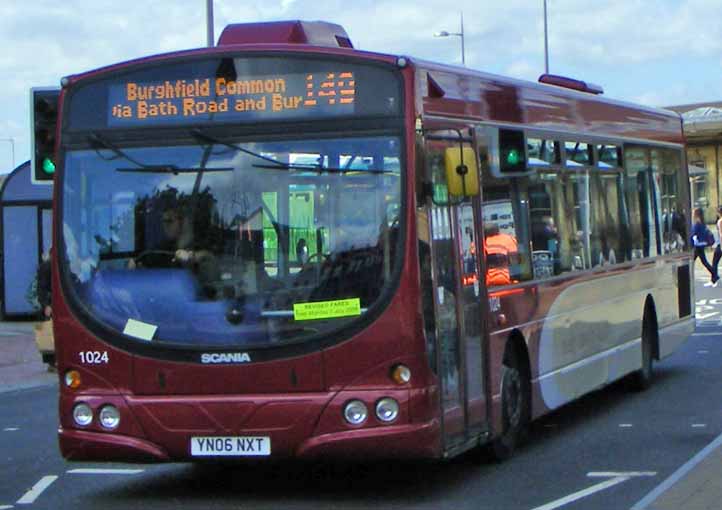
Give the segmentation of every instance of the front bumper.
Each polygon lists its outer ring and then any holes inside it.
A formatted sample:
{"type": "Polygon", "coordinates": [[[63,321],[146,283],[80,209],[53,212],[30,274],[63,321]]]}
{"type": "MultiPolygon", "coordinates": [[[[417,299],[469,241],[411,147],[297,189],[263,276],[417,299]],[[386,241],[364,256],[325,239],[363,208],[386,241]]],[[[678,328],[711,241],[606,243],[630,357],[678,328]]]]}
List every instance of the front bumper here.
{"type": "MultiPolygon", "coordinates": [[[[426,423],[401,425],[344,431],[325,434],[308,438],[290,455],[283,455],[279,457],[305,459],[325,459],[329,458],[357,460],[366,460],[386,458],[437,458],[441,450],[438,419],[426,423]]],[[[59,443],[62,454],[66,459],[74,461],[106,461],[146,463],[191,460],[213,460],[212,457],[171,456],[164,448],[149,441],[121,435],[79,430],[59,428],[59,443]]],[[[233,457],[234,460],[243,460],[247,457],[233,457]]],[[[280,458],[272,454],[267,459],[280,458]]],[[[229,457],[219,458],[219,460],[229,461],[229,457]]],[[[257,457],[251,457],[256,461],[261,460],[257,457]]]]}
{"type": "Polygon", "coordinates": [[[148,441],[121,435],[114,435],[81,430],[65,429],[61,427],[58,432],[61,454],[68,460],[96,460],[126,462],[139,462],[143,463],[162,462],[171,460],[167,453],[160,447],[148,441]]]}

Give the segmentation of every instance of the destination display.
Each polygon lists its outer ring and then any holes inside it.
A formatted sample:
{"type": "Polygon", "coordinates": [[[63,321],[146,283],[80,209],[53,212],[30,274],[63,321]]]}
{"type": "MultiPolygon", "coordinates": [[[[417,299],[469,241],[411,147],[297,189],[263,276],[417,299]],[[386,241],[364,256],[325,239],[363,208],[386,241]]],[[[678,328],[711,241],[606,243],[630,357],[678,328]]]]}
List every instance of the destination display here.
{"type": "Polygon", "coordinates": [[[115,68],[80,79],[67,93],[64,109],[64,128],[67,133],[110,129],[117,130],[216,124],[236,125],[266,123],[394,117],[401,116],[403,83],[400,71],[396,67],[376,62],[316,56],[254,54],[250,56],[211,56],[195,55],[172,61],[145,62],[115,68]]]}
{"type": "Polygon", "coordinates": [[[222,77],[199,77],[158,81],[123,81],[110,85],[108,92],[107,126],[112,127],[170,124],[185,122],[266,120],[279,119],[352,115],[356,112],[356,80],[354,71],[341,70],[335,71],[254,76],[239,76],[233,79],[222,77]]]}

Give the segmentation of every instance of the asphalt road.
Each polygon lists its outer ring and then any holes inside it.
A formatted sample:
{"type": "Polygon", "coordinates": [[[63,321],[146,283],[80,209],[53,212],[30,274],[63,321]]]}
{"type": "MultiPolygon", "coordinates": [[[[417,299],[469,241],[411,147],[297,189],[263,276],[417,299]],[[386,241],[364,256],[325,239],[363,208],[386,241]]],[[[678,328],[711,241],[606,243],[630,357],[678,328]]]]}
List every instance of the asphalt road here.
{"type": "Polygon", "coordinates": [[[234,466],[176,464],[150,465],[67,463],[61,458],[56,445],[57,411],[55,385],[0,393],[0,510],[15,508],[44,509],[115,509],[138,508],[269,509],[382,508],[571,510],[576,509],[629,509],[722,432],[722,289],[703,288],[698,281],[698,330],[678,352],[655,367],[656,381],[646,393],[631,393],[623,382],[599,391],[534,423],[530,443],[511,460],[498,465],[476,452],[447,463],[310,464],[234,466]],[[92,469],[126,470],[107,474],[92,469]]]}

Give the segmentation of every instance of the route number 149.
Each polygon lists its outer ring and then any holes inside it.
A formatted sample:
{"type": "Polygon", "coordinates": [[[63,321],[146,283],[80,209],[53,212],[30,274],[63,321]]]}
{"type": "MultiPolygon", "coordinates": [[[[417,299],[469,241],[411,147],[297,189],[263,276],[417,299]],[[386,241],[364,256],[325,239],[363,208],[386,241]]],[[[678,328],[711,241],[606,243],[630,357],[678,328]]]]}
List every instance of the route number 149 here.
{"type": "Polygon", "coordinates": [[[86,364],[106,364],[109,362],[108,351],[99,352],[101,351],[84,351],[79,353],[81,363],[86,364]]]}

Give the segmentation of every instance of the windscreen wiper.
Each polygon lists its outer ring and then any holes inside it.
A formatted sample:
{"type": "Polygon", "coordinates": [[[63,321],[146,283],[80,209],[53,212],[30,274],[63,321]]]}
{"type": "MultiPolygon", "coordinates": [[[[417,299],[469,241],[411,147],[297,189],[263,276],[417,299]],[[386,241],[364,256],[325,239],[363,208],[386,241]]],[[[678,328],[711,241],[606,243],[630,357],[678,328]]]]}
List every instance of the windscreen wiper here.
{"type": "Polygon", "coordinates": [[[101,158],[107,161],[111,161],[120,158],[124,159],[138,166],[137,167],[125,168],[116,168],[115,171],[120,172],[147,173],[171,173],[177,175],[183,173],[211,172],[232,171],[235,169],[231,167],[201,168],[181,167],[174,164],[145,164],[132,157],[111,142],[95,132],[88,136],[88,140],[101,158]],[[106,158],[98,151],[99,147],[106,148],[116,155],[110,158],[106,158]]]}
{"type": "Polygon", "coordinates": [[[272,164],[255,164],[251,166],[257,168],[261,168],[285,170],[300,170],[321,173],[350,173],[352,172],[382,174],[391,174],[395,172],[385,170],[373,169],[357,169],[343,168],[325,167],[319,164],[305,164],[285,163],[263,155],[245,148],[237,144],[231,143],[219,138],[211,136],[199,129],[194,129],[190,131],[192,136],[199,140],[225,146],[238,151],[268,162],[272,164]]]}
{"type": "Polygon", "coordinates": [[[201,171],[206,172],[223,172],[228,171],[233,172],[235,168],[231,167],[201,168],[182,168],[172,164],[166,164],[164,165],[148,165],[138,168],[117,168],[116,171],[119,172],[144,173],[171,173],[175,175],[183,173],[196,173],[201,171]]]}
{"type": "Polygon", "coordinates": [[[245,148],[239,145],[231,143],[219,138],[211,136],[199,129],[193,129],[189,131],[193,137],[200,141],[213,144],[222,145],[235,150],[274,164],[274,168],[285,169],[286,165],[283,163],[275,160],[271,158],[245,148]]]}
{"type": "Polygon", "coordinates": [[[296,170],[309,171],[319,173],[338,173],[340,174],[353,173],[364,174],[362,173],[377,174],[394,174],[395,172],[389,170],[373,169],[356,169],[348,168],[326,167],[321,165],[293,164],[280,163],[280,165],[267,165],[259,164],[251,165],[255,168],[273,168],[289,170],[296,170]]]}
{"type": "Polygon", "coordinates": [[[87,138],[93,148],[100,158],[108,161],[112,161],[119,158],[127,160],[141,168],[145,168],[149,166],[140,162],[127,154],[126,152],[119,148],[102,136],[96,133],[91,133],[87,138]],[[110,158],[105,157],[100,153],[99,148],[106,148],[115,154],[115,156],[110,158]]]}

